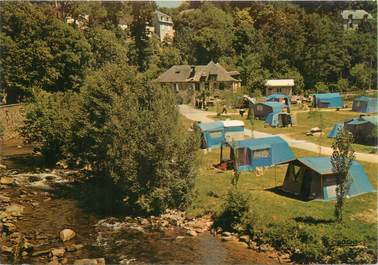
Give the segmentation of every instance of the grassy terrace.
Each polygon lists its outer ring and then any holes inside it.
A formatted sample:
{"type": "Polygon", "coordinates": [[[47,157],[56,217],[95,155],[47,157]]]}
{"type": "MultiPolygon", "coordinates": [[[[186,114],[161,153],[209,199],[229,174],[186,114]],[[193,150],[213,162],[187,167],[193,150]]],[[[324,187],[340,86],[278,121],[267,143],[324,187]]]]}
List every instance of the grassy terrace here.
{"type": "MultiPolygon", "coordinates": [[[[300,139],[319,144],[323,146],[332,146],[333,139],[328,138],[327,135],[332,129],[335,123],[343,121],[354,117],[358,117],[359,113],[348,111],[322,110],[323,111],[308,112],[293,111],[293,115],[296,122],[293,127],[279,128],[273,128],[269,126],[265,127],[263,120],[254,120],[253,127],[250,121],[246,119],[246,114],[243,118],[239,115],[223,115],[219,117],[216,116],[210,117],[216,119],[236,119],[243,120],[247,128],[259,131],[274,134],[284,134],[295,139],[300,139]],[[320,121],[322,117],[324,134],[321,136],[306,136],[306,134],[312,127],[321,127],[320,121]]],[[[372,147],[358,144],[353,144],[355,151],[362,152],[369,152],[372,147]]]]}
{"type": "MultiPolygon", "coordinates": [[[[296,222],[294,218],[299,217],[312,218],[321,222],[326,220],[326,224],[318,224],[319,233],[324,234],[330,232],[334,232],[334,224],[332,221],[327,224],[327,220],[333,220],[334,201],[319,201],[315,200],[306,202],[288,197],[279,193],[278,188],[282,185],[287,167],[285,164],[276,168],[266,169],[263,176],[257,176],[252,172],[242,172],[239,182],[239,190],[249,196],[252,207],[252,213],[258,226],[264,227],[269,223],[284,223],[288,221],[296,222]]],[[[219,171],[211,166],[219,161],[219,150],[213,150],[205,155],[202,151],[199,155],[201,158],[198,176],[196,180],[195,192],[197,196],[188,212],[198,216],[209,213],[216,213],[220,211],[223,199],[226,194],[231,187],[231,183],[232,171],[219,171]]],[[[347,200],[345,207],[345,225],[352,235],[358,235],[364,237],[371,237],[369,244],[376,244],[375,236],[377,229],[377,193],[371,193],[354,197],[347,200]]],[[[376,164],[368,163],[362,163],[369,178],[373,186],[377,189],[377,168],[376,164]]],[[[297,156],[316,156],[314,153],[297,149],[292,149],[297,156]]]]}
{"type": "MultiPolygon", "coordinates": [[[[258,176],[253,172],[242,172],[239,181],[239,190],[248,195],[252,209],[252,214],[255,228],[264,230],[268,224],[275,224],[284,225],[288,223],[295,223],[316,231],[320,235],[330,235],[338,232],[333,221],[334,201],[325,201],[315,200],[307,202],[288,197],[278,191],[283,182],[287,167],[286,164],[275,168],[266,168],[262,176],[258,176]],[[296,218],[306,218],[313,221],[307,222],[296,218]]],[[[206,153],[202,151],[198,151],[199,163],[199,171],[195,183],[195,197],[191,207],[187,210],[190,215],[200,216],[206,214],[216,214],[220,212],[225,196],[231,187],[232,171],[222,171],[215,169],[212,165],[219,162],[219,149],[215,149],[206,153]]],[[[347,199],[344,211],[344,226],[349,236],[354,239],[361,238],[369,245],[371,249],[376,249],[376,241],[375,237],[377,229],[377,193],[369,193],[347,199]]],[[[373,186],[377,189],[377,164],[361,162],[373,186]]],[[[292,149],[296,156],[317,156],[316,153],[293,148],[292,149]]],[[[332,113],[326,119],[328,123],[332,123],[336,118],[332,113]]],[[[191,121],[181,118],[186,127],[190,126],[191,121]]],[[[274,129],[267,127],[265,131],[274,129]]],[[[312,124],[308,121],[308,125],[312,124]]]]}

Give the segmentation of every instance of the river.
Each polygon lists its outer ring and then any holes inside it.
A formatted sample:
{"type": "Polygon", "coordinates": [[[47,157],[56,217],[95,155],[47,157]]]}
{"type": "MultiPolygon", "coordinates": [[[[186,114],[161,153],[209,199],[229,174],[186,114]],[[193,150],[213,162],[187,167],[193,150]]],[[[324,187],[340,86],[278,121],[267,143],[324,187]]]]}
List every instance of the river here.
{"type": "MultiPolygon", "coordinates": [[[[207,232],[201,233],[195,237],[187,236],[184,230],[179,228],[173,228],[162,231],[147,230],[142,233],[134,230],[125,229],[117,233],[107,234],[96,226],[100,220],[110,216],[101,216],[83,207],[81,202],[73,194],[67,193],[63,195],[53,189],[42,189],[37,185],[17,186],[7,186],[1,185],[1,195],[9,197],[11,201],[6,203],[1,202],[1,209],[12,203],[24,206],[23,214],[14,221],[18,232],[24,235],[25,239],[34,246],[34,251],[63,247],[72,244],[83,244],[85,248],[72,252],[66,252],[61,262],[71,264],[76,260],[82,258],[105,258],[107,264],[158,264],[271,264],[278,263],[278,259],[269,257],[264,253],[253,251],[237,241],[225,242],[207,232]],[[77,236],[68,242],[62,243],[59,237],[59,231],[65,228],[70,228],[77,232],[77,236]]],[[[6,150],[5,157],[2,162],[8,166],[7,172],[14,170],[21,172],[35,172],[36,168],[29,168],[31,164],[24,162],[29,160],[31,156],[21,156],[22,149],[29,152],[31,148],[3,146],[2,151],[6,150]]],[[[46,263],[50,260],[48,255],[41,255],[33,257],[25,254],[18,262],[37,264],[46,263]]],[[[0,264],[13,262],[11,256],[1,252],[0,257],[0,264]]],[[[41,173],[44,169],[36,169],[41,173]]],[[[122,220],[122,216],[115,220],[122,220]]],[[[6,243],[3,238],[1,243],[6,243]]]]}

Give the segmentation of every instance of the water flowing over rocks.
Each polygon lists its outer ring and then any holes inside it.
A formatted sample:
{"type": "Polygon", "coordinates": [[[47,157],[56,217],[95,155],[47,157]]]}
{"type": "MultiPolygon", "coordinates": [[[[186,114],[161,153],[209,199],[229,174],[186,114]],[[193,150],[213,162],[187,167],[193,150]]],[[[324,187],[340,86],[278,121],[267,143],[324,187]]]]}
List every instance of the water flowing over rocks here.
{"type": "MultiPolygon", "coordinates": [[[[48,264],[52,265],[65,264],[132,264],[171,263],[188,263],[195,264],[212,263],[240,263],[239,253],[240,245],[230,250],[228,244],[238,240],[236,235],[220,231],[215,237],[208,234],[213,223],[209,215],[197,219],[181,211],[168,210],[159,216],[110,218],[100,219],[92,213],[88,213],[79,208],[76,201],[68,197],[57,197],[57,191],[62,187],[73,187],[80,172],[66,169],[37,169],[33,172],[19,172],[12,170],[0,169],[0,231],[3,236],[0,240],[1,249],[0,256],[2,262],[13,263],[48,264]],[[220,242],[227,238],[227,242],[220,242]]],[[[249,256],[243,253],[242,260],[248,260],[249,256]]],[[[239,241],[248,242],[247,237],[239,241]]],[[[256,261],[256,257],[252,256],[251,261],[256,261]]]]}

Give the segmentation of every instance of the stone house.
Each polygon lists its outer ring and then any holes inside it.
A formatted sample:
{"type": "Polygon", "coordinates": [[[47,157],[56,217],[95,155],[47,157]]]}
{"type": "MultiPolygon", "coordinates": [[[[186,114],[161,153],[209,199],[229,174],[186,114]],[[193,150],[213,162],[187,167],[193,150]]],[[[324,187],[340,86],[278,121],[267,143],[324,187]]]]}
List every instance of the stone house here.
{"type": "Polygon", "coordinates": [[[214,90],[231,90],[235,92],[239,89],[241,84],[239,72],[235,71],[228,72],[218,63],[212,61],[205,65],[175,65],[159,76],[154,82],[172,87],[175,91],[188,90],[200,91],[207,90],[214,92],[214,90]]]}

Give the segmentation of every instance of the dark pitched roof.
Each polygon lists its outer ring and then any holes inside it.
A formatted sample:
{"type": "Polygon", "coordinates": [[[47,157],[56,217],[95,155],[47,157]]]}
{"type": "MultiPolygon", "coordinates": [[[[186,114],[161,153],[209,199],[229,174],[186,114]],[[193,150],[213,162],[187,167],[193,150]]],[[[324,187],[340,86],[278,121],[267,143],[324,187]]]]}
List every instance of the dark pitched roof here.
{"type": "Polygon", "coordinates": [[[198,82],[202,78],[208,80],[210,75],[216,75],[216,81],[223,82],[231,81],[234,82],[240,81],[231,76],[231,73],[226,71],[219,63],[215,63],[211,61],[208,65],[199,65],[195,66],[185,65],[175,65],[159,76],[155,81],[164,83],[177,82],[198,82]]]}
{"type": "Polygon", "coordinates": [[[190,75],[191,71],[191,66],[189,65],[174,65],[169,69],[158,77],[156,80],[156,81],[161,82],[168,82],[166,83],[173,82],[186,82],[186,81],[190,75]]]}
{"type": "Polygon", "coordinates": [[[170,16],[159,11],[155,11],[154,14],[157,18],[159,22],[167,23],[172,24],[173,24],[173,22],[171,16],[170,16]]]}

